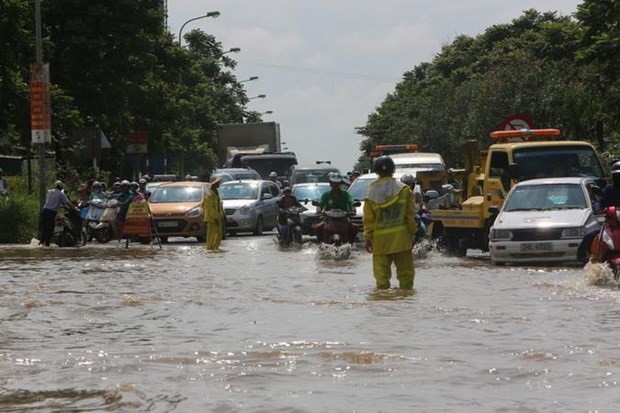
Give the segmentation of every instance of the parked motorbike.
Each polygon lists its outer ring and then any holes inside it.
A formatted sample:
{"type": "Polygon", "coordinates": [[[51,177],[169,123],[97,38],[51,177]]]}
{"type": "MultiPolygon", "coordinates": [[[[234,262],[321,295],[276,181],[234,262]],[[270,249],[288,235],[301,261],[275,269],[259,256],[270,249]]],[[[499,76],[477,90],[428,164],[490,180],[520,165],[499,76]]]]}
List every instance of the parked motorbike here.
{"type": "Polygon", "coordinates": [[[278,242],[281,247],[300,246],[302,245],[302,222],[301,213],[307,209],[303,207],[295,206],[283,209],[280,211],[287,214],[287,221],[283,228],[278,225],[278,242]],[[282,229],[284,234],[281,233],[282,229]]]}
{"type": "Polygon", "coordinates": [[[93,230],[93,235],[98,242],[103,243],[107,243],[114,237],[117,235],[116,224],[116,219],[119,209],[118,200],[112,199],[105,204],[105,208],[93,230]]]}
{"type": "Polygon", "coordinates": [[[86,241],[86,232],[82,225],[82,220],[78,211],[78,210],[71,208],[65,208],[64,211],[58,214],[55,219],[55,224],[53,236],[53,242],[60,247],[72,247],[85,245],[86,241]]]}
{"type": "Polygon", "coordinates": [[[620,207],[610,206],[605,209],[605,221],[600,230],[592,242],[590,250],[591,261],[597,263],[606,263],[611,268],[616,282],[620,277],[620,207]]]}

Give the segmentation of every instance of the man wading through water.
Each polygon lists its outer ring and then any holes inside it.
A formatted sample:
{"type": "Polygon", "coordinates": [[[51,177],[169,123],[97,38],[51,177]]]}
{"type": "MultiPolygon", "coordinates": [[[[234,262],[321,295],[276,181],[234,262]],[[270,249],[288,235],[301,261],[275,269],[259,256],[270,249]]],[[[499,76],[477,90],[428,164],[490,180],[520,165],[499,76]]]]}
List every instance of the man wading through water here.
{"type": "Polygon", "coordinates": [[[413,245],[412,236],[417,232],[417,226],[415,222],[415,207],[411,189],[406,185],[393,178],[395,167],[393,160],[388,156],[381,156],[375,160],[374,170],[380,177],[371,183],[365,198],[363,218],[364,226],[364,236],[366,240],[366,250],[372,254],[373,272],[378,290],[390,288],[391,268],[393,262],[396,267],[396,274],[401,289],[409,290],[413,289],[415,273],[412,249],[413,245]]]}

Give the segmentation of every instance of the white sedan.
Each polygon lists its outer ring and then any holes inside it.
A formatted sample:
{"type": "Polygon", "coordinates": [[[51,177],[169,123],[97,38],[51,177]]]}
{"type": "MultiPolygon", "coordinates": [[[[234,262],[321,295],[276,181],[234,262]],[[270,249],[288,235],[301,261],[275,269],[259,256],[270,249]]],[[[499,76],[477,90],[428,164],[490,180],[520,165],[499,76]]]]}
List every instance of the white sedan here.
{"type": "Polygon", "coordinates": [[[596,184],[591,178],[548,178],[523,181],[514,186],[507,196],[489,233],[489,248],[491,263],[496,264],[516,263],[521,264],[552,262],[577,262],[577,249],[584,234],[593,228],[599,227],[600,223],[593,214],[592,205],[598,195],[596,184]]]}

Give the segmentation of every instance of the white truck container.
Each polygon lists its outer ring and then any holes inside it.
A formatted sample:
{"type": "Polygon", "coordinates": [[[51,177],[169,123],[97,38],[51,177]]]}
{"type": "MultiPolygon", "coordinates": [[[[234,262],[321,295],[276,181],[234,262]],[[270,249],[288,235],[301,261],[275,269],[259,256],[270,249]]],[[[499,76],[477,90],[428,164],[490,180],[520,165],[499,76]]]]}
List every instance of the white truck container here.
{"type": "Polygon", "coordinates": [[[256,122],[252,123],[242,123],[218,124],[217,130],[218,136],[218,155],[219,165],[222,166],[230,159],[236,155],[243,154],[260,154],[270,152],[280,152],[281,148],[280,135],[280,128],[278,122],[256,122]]]}

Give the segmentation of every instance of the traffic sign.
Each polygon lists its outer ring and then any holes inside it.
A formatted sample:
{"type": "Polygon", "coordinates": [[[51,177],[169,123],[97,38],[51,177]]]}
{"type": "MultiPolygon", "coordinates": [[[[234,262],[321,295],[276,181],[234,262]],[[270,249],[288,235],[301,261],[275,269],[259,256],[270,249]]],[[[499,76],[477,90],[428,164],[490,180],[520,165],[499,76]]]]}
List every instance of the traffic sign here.
{"type": "Polygon", "coordinates": [[[511,130],[530,129],[534,129],[534,124],[532,120],[529,116],[521,114],[514,114],[509,116],[505,117],[499,129],[502,130],[511,130]]]}

